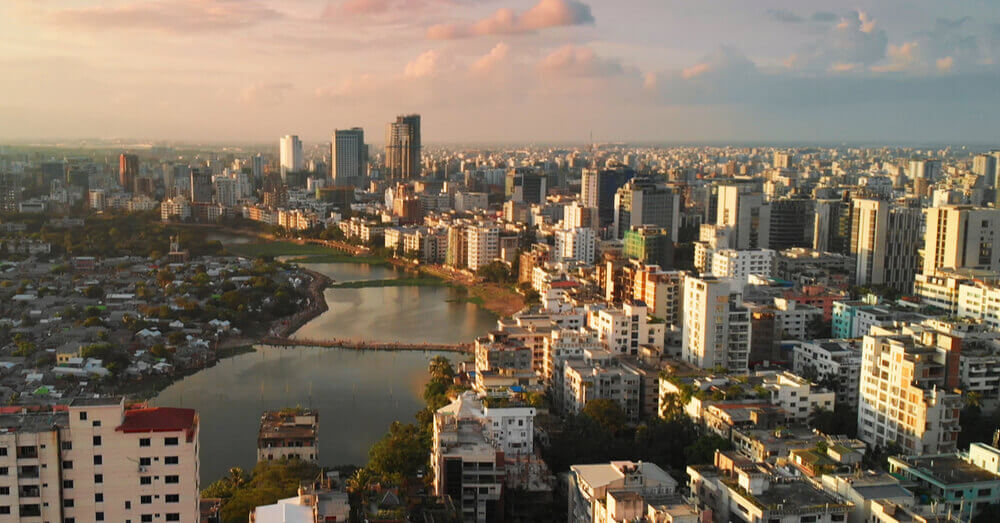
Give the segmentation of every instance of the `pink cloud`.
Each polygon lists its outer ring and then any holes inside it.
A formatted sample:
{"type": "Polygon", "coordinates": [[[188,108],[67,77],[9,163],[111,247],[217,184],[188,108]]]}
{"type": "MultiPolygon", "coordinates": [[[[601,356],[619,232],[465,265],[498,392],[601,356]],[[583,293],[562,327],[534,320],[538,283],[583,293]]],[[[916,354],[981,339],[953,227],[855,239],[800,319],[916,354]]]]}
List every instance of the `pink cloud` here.
{"type": "Polygon", "coordinates": [[[490,16],[470,24],[441,24],[430,27],[427,32],[428,38],[438,40],[465,38],[487,35],[516,34],[530,33],[546,28],[592,24],[594,19],[589,6],[576,0],[541,0],[534,7],[520,14],[509,8],[499,9],[490,16]]]}
{"type": "Polygon", "coordinates": [[[92,30],[122,29],[145,30],[176,34],[184,34],[237,29],[251,26],[266,20],[272,20],[283,17],[280,13],[255,0],[155,0],[146,2],[134,2],[112,7],[86,7],[49,10],[43,14],[48,20],[59,25],[92,30]]]}
{"type": "Polygon", "coordinates": [[[609,77],[623,74],[625,69],[620,62],[612,59],[601,58],[590,48],[567,45],[552,52],[541,61],[538,66],[541,71],[548,73],[560,74],[570,76],[597,77],[609,77]]]}
{"type": "Polygon", "coordinates": [[[404,71],[404,77],[414,79],[427,77],[432,75],[437,71],[439,59],[439,54],[434,50],[428,50],[420,55],[412,61],[407,64],[404,71]]]}
{"type": "Polygon", "coordinates": [[[488,53],[477,60],[472,64],[471,68],[474,72],[485,73],[492,71],[499,65],[507,60],[510,52],[510,48],[508,44],[500,42],[488,53]]]}
{"type": "Polygon", "coordinates": [[[946,72],[951,71],[954,65],[954,58],[951,56],[940,58],[941,59],[936,60],[936,66],[939,71],[946,72]]]}

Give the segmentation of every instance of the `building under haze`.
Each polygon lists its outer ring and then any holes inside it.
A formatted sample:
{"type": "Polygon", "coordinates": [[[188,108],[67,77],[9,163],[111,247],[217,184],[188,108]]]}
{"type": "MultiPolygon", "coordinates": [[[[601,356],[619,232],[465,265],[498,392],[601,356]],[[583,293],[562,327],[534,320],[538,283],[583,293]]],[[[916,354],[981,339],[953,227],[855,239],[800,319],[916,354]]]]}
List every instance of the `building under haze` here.
{"type": "Polygon", "coordinates": [[[331,177],[334,184],[340,186],[363,186],[367,173],[368,149],[364,139],[364,132],[362,128],[356,127],[350,129],[334,131],[331,141],[331,177]]]}
{"type": "Polygon", "coordinates": [[[719,186],[716,225],[732,229],[730,247],[740,250],[769,248],[770,243],[770,219],[771,205],[767,202],[764,194],[753,189],[753,185],[745,184],[729,184],[719,186]]]}
{"type": "Polygon", "coordinates": [[[420,178],[422,170],[421,146],[421,119],[420,115],[413,114],[397,117],[397,121],[387,124],[386,135],[385,165],[388,177],[392,179],[411,179],[420,178]]]}
{"type": "Polygon", "coordinates": [[[851,252],[856,258],[856,283],[860,286],[886,286],[902,292],[910,292],[919,266],[919,248],[921,241],[922,212],[919,208],[900,207],[891,202],[878,200],[853,200],[851,252]]]}
{"type": "Polygon", "coordinates": [[[287,181],[287,174],[290,172],[297,172],[302,170],[304,166],[303,148],[302,143],[297,135],[286,135],[280,138],[280,174],[283,181],[287,181]]]}
{"type": "Polygon", "coordinates": [[[594,228],[612,225],[614,221],[614,206],[615,196],[618,190],[634,177],[635,171],[622,167],[612,169],[600,169],[592,168],[583,170],[581,184],[581,201],[585,207],[597,209],[599,224],[594,228]]]}
{"type": "Polygon", "coordinates": [[[617,238],[622,238],[633,227],[654,226],[667,231],[672,241],[677,241],[680,221],[680,197],[673,188],[657,183],[652,178],[637,178],[630,181],[616,192],[614,200],[614,225],[617,238]]]}
{"type": "Polygon", "coordinates": [[[119,182],[123,190],[130,193],[135,190],[135,182],[139,172],[139,165],[138,156],[133,154],[126,154],[122,153],[119,158],[119,182]]]}

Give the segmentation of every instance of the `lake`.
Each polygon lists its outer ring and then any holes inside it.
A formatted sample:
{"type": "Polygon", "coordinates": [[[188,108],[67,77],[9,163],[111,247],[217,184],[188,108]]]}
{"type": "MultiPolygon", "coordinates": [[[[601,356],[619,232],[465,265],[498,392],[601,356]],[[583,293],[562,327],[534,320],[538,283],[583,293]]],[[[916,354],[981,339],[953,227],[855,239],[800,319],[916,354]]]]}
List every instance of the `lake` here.
{"type": "MultiPolygon", "coordinates": [[[[230,467],[252,468],[256,459],[256,440],[261,412],[296,405],[320,409],[320,461],[321,465],[365,464],[369,446],[387,432],[392,421],[412,422],[423,405],[422,388],[427,378],[427,363],[437,352],[380,352],[317,348],[281,348],[259,347],[256,352],[232,357],[169,386],[152,401],[156,405],[198,409],[201,421],[201,477],[203,486],[226,474],[230,467]]],[[[303,326],[295,335],[304,338],[344,338],[390,341],[448,343],[468,342],[496,327],[496,316],[470,303],[461,303],[462,290],[445,287],[373,287],[357,289],[326,289],[325,296],[330,310],[303,326]]],[[[348,263],[302,265],[339,281],[386,279],[400,277],[404,273],[392,268],[348,263]]],[[[223,235],[213,235],[213,239],[228,240],[223,235]]],[[[445,354],[457,362],[460,355],[445,354]]]]}

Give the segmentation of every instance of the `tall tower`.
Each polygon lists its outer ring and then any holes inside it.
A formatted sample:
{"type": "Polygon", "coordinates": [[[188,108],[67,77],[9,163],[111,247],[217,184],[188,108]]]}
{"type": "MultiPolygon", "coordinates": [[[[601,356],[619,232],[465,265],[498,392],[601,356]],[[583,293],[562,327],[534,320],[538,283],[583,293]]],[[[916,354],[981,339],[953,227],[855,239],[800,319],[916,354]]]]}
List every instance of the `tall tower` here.
{"type": "Polygon", "coordinates": [[[135,181],[138,175],[139,167],[137,155],[122,153],[119,158],[119,182],[124,191],[131,193],[135,191],[135,181]]]}
{"type": "Polygon", "coordinates": [[[857,284],[862,286],[883,285],[907,293],[912,291],[913,280],[919,266],[919,255],[920,235],[923,217],[920,209],[896,206],[887,201],[873,200],[853,200],[852,216],[851,254],[855,255],[857,260],[856,270],[857,284]]]}
{"type": "Polygon", "coordinates": [[[331,176],[334,184],[340,186],[348,185],[355,186],[362,185],[367,172],[368,148],[364,141],[364,132],[362,128],[357,127],[347,130],[335,130],[331,140],[331,176]]]}
{"type": "Polygon", "coordinates": [[[718,187],[717,225],[730,227],[734,230],[732,248],[742,250],[768,248],[770,243],[770,218],[771,206],[765,199],[764,194],[753,190],[752,186],[731,184],[718,187]]]}
{"type": "Polygon", "coordinates": [[[616,238],[623,238],[632,227],[655,226],[669,231],[671,241],[677,241],[680,218],[680,197],[673,188],[658,184],[652,178],[635,178],[616,191],[614,202],[614,225],[616,238]]]}
{"type": "Polygon", "coordinates": [[[287,181],[287,173],[294,172],[302,170],[304,165],[302,144],[297,135],[285,135],[280,140],[280,173],[282,181],[287,181]]]}
{"type": "Polygon", "coordinates": [[[421,158],[421,115],[412,115],[398,116],[396,121],[388,124],[386,130],[386,157],[385,162],[389,178],[396,179],[414,179],[420,177],[422,165],[421,158]]]}
{"type": "Polygon", "coordinates": [[[926,209],[926,225],[924,243],[924,257],[923,274],[931,275],[938,268],[964,268],[1000,271],[1000,248],[994,247],[1000,239],[1000,209],[992,209],[967,206],[946,206],[926,209]]]}

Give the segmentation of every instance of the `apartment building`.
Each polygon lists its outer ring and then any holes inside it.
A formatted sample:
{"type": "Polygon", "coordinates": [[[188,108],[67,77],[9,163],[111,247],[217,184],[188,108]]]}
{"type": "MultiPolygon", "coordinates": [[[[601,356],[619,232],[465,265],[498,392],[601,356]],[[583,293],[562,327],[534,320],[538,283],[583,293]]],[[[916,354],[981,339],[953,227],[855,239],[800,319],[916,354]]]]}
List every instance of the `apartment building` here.
{"type": "Polygon", "coordinates": [[[808,380],[790,372],[786,371],[765,376],[760,386],[770,394],[769,400],[772,405],[779,406],[787,412],[787,419],[795,422],[806,423],[816,410],[832,411],[835,403],[835,393],[818,386],[808,380]]]}
{"type": "Polygon", "coordinates": [[[516,371],[525,370],[529,371],[533,369],[534,354],[532,349],[521,342],[511,337],[509,333],[501,331],[495,331],[476,339],[475,346],[475,365],[477,371],[515,370],[516,371]]]}
{"type": "Polygon", "coordinates": [[[1000,209],[983,208],[964,205],[950,205],[939,207],[934,207],[926,210],[926,228],[924,237],[923,274],[933,274],[938,268],[969,269],[1000,271],[1000,248],[995,247],[1000,240],[1000,209]]]}
{"type": "Polygon", "coordinates": [[[555,246],[552,253],[554,261],[577,261],[587,265],[593,264],[595,253],[595,230],[586,226],[570,229],[560,229],[555,232],[555,246]]]}
{"type": "Polygon", "coordinates": [[[675,494],[678,482],[660,467],[652,463],[625,461],[614,461],[609,463],[572,465],[568,477],[568,521],[572,523],[639,521],[645,516],[646,500],[667,498],[675,494]]]}
{"type": "Polygon", "coordinates": [[[959,428],[959,412],[963,404],[962,396],[954,391],[958,384],[957,354],[922,344],[910,335],[887,329],[877,327],[864,337],[858,417],[858,437],[870,445],[884,447],[892,443],[898,444],[906,454],[914,455],[932,453],[953,452],[956,448],[959,428]]]}
{"type": "Polygon", "coordinates": [[[859,340],[835,339],[800,341],[792,342],[793,364],[793,372],[800,376],[814,374],[819,382],[828,382],[832,381],[836,383],[834,390],[837,402],[856,408],[858,401],[862,355],[862,348],[859,340]]]}
{"type": "Polygon", "coordinates": [[[291,408],[278,411],[267,411],[262,414],[257,443],[257,462],[279,460],[285,458],[295,458],[308,462],[318,463],[318,411],[313,409],[291,408]]]}
{"type": "Polygon", "coordinates": [[[647,308],[643,302],[627,301],[620,308],[610,308],[602,306],[588,306],[588,326],[597,333],[598,340],[603,342],[613,353],[638,355],[640,345],[650,345],[662,348],[663,344],[665,326],[661,323],[649,323],[647,316],[647,308]]]}
{"type": "Polygon", "coordinates": [[[739,294],[732,291],[732,281],[709,276],[699,278],[690,276],[685,279],[684,290],[682,349],[682,357],[686,362],[698,367],[709,369],[719,367],[732,371],[747,370],[751,338],[749,309],[743,306],[739,294]]]}
{"type": "Polygon", "coordinates": [[[1000,502],[1000,450],[984,443],[973,442],[967,451],[914,456],[895,456],[888,459],[890,472],[915,484],[918,490],[931,493],[943,506],[940,511],[949,513],[964,521],[971,521],[983,507],[1000,502]]]}
{"type": "Polygon", "coordinates": [[[742,286],[746,284],[750,275],[769,277],[773,276],[773,271],[776,251],[768,249],[745,250],[721,249],[712,254],[711,263],[709,271],[714,277],[730,279],[742,286]]]}
{"type": "Polygon", "coordinates": [[[14,520],[28,523],[50,521],[71,523],[97,521],[128,522],[178,521],[197,522],[199,517],[199,421],[195,410],[171,408],[127,408],[123,398],[77,398],[65,409],[28,412],[0,416],[0,520],[14,520]]]}
{"type": "Polygon", "coordinates": [[[484,224],[469,227],[465,230],[466,236],[465,246],[466,248],[466,254],[465,259],[470,270],[474,271],[498,258],[500,254],[499,245],[500,227],[494,225],[484,224]]]}
{"type": "Polygon", "coordinates": [[[640,419],[642,387],[640,374],[633,369],[622,365],[608,353],[599,354],[594,350],[590,357],[583,360],[567,360],[564,366],[563,389],[563,408],[566,413],[580,413],[588,402],[597,399],[607,399],[616,402],[621,408],[630,422],[636,422],[640,419]]]}
{"type": "Polygon", "coordinates": [[[856,280],[858,285],[870,286],[883,285],[907,293],[912,291],[914,277],[919,267],[919,248],[922,244],[921,231],[923,216],[920,209],[898,206],[891,202],[878,200],[853,200],[851,254],[856,256],[856,280]]]}

